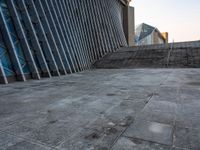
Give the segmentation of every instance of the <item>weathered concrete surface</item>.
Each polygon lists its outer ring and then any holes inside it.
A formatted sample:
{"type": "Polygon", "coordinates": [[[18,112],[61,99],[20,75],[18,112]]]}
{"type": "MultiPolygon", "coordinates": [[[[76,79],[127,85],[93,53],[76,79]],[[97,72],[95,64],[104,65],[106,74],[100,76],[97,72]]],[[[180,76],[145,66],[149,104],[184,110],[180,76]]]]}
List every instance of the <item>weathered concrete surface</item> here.
{"type": "Polygon", "coordinates": [[[124,33],[129,47],[130,46],[135,46],[135,41],[132,39],[135,39],[135,19],[134,15],[135,17],[135,12],[134,7],[128,6],[127,6],[123,8],[123,25],[124,33]]]}
{"type": "Polygon", "coordinates": [[[123,68],[200,68],[200,41],[196,41],[194,42],[188,42],[169,44],[153,45],[147,46],[143,46],[124,48],[119,49],[117,52],[112,53],[108,54],[102,59],[96,62],[94,65],[95,68],[120,69],[123,68]]]}
{"type": "Polygon", "coordinates": [[[90,149],[103,150],[109,149],[118,150],[171,150],[185,149],[196,150],[200,150],[200,74],[200,70],[196,69],[140,69],[132,70],[126,69],[116,70],[112,69],[108,70],[103,70],[98,70],[88,71],[72,75],[38,81],[29,81],[25,83],[18,83],[0,86],[0,149],[27,150],[53,150],[57,149],[62,150],[86,150],[90,149]]]}

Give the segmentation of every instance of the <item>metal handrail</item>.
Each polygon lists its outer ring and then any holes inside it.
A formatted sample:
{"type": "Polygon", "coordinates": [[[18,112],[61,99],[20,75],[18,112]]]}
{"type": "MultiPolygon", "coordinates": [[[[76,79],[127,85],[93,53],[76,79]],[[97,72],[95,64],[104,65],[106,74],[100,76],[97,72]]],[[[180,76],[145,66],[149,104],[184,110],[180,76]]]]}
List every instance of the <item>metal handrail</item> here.
{"type": "Polygon", "coordinates": [[[173,41],[170,45],[170,49],[168,53],[167,62],[167,69],[169,66],[169,61],[171,54],[171,53],[173,49],[174,42],[173,41]]]}

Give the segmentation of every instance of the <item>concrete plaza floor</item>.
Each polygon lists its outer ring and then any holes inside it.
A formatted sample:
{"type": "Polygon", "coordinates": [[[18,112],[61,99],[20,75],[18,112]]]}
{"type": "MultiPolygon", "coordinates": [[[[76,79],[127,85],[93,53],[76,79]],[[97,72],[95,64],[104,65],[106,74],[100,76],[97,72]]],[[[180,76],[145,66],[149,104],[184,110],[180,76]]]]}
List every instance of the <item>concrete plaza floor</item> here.
{"type": "Polygon", "coordinates": [[[109,149],[118,150],[200,150],[200,69],[121,69],[117,70],[111,69],[100,69],[88,71],[67,76],[57,77],[50,79],[45,79],[38,81],[28,81],[24,83],[20,82],[7,85],[0,85],[0,149],[19,150],[82,150],[105,150],[109,149]]]}

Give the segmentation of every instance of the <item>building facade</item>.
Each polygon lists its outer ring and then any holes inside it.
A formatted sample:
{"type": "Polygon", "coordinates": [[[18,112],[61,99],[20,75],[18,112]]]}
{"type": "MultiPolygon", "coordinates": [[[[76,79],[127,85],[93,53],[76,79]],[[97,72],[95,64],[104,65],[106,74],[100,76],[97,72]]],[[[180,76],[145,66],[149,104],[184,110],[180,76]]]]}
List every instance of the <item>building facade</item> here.
{"type": "Polygon", "coordinates": [[[127,46],[127,40],[126,40],[123,28],[123,8],[128,6],[129,0],[49,0],[0,0],[0,83],[8,83],[14,80],[25,81],[28,79],[39,79],[43,77],[59,76],[81,71],[86,69],[90,69],[92,64],[107,53],[112,52],[123,46],[127,46]]]}
{"type": "Polygon", "coordinates": [[[168,33],[166,32],[162,33],[156,28],[147,24],[143,23],[141,24],[136,28],[135,43],[138,46],[142,45],[146,45],[161,44],[168,43],[168,33]]]}

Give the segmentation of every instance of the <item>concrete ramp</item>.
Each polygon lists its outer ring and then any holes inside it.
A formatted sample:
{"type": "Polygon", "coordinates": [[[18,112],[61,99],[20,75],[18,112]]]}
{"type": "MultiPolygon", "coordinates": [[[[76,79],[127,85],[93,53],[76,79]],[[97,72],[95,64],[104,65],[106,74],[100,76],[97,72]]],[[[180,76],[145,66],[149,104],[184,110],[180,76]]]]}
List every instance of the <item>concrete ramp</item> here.
{"type": "Polygon", "coordinates": [[[156,45],[143,46],[124,48],[119,49],[117,52],[107,54],[105,57],[95,63],[94,66],[96,68],[118,69],[123,68],[199,68],[200,66],[200,41],[196,41],[194,42],[188,42],[168,44],[156,45]]]}

